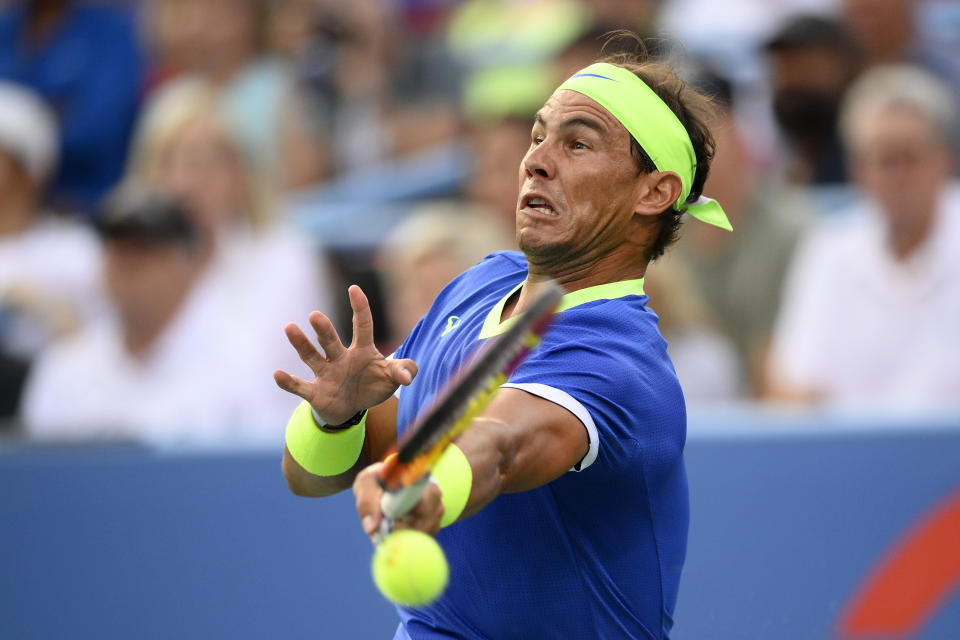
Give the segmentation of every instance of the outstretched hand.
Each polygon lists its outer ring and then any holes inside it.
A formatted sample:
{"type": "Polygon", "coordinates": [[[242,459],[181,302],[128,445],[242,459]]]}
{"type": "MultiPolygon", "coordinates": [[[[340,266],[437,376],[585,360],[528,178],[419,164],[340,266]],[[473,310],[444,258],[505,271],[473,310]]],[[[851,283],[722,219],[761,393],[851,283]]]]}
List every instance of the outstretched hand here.
{"type": "Polygon", "coordinates": [[[375,347],[373,337],[373,322],[368,300],[360,288],[354,284],[348,291],[353,314],[353,338],[349,347],[345,347],[328,317],[318,311],[313,311],[309,316],[309,321],[316,334],[322,353],[295,323],[286,324],[285,334],[303,362],[309,367],[315,376],[311,382],[281,370],[274,371],[274,379],[279,387],[308,401],[319,417],[329,424],[336,425],[347,421],[359,411],[379,404],[389,398],[399,386],[410,384],[417,373],[417,366],[411,359],[388,360],[375,347]]]}

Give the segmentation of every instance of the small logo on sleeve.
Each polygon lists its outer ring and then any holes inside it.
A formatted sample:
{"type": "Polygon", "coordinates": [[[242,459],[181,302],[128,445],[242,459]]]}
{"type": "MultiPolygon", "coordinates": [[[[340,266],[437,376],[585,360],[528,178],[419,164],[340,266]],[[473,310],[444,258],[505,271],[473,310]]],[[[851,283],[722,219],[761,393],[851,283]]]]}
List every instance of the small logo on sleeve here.
{"type": "Polygon", "coordinates": [[[460,317],[455,315],[448,317],[445,329],[440,336],[443,337],[458,327],[460,323],[460,317]]]}

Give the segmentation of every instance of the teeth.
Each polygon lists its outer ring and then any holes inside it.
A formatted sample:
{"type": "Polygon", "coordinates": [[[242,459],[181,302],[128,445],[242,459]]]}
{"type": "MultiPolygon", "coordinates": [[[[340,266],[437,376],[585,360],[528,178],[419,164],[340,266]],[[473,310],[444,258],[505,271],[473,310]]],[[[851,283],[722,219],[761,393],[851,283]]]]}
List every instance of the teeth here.
{"type": "Polygon", "coordinates": [[[535,208],[542,213],[556,216],[558,214],[550,207],[545,199],[537,197],[528,199],[527,204],[528,207],[535,208]]]}

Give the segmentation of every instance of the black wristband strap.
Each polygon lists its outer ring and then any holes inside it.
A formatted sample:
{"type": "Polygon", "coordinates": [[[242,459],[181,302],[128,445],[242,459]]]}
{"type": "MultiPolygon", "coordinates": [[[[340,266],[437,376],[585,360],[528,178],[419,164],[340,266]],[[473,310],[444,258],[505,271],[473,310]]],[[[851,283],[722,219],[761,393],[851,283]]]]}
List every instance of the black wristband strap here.
{"type": "Polygon", "coordinates": [[[346,429],[358,425],[363,419],[368,409],[362,409],[349,419],[343,423],[336,425],[332,425],[328,424],[317,416],[316,412],[311,408],[314,418],[318,425],[325,429],[332,430],[339,430],[346,429]]]}

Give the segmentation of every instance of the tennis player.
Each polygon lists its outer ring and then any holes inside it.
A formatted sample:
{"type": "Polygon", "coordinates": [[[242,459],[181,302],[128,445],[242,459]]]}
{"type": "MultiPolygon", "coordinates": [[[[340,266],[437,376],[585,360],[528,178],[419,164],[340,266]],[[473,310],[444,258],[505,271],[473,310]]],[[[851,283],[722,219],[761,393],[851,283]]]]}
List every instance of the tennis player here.
{"type": "Polygon", "coordinates": [[[354,316],[354,341],[344,347],[328,319],[316,311],[309,318],[325,355],[293,324],[286,326],[287,337],[316,376],[311,382],[276,371],[278,386],[305,399],[289,423],[283,473],[297,494],[321,496],[353,486],[363,527],[371,535],[381,520],[376,461],[479,344],[503,332],[550,278],[560,283],[567,293],[541,346],[511,377],[488,407],[445,453],[434,475],[437,482],[400,524],[436,534],[450,561],[451,582],[441,599],[423,609],[399,608],[401,623],[395,638],[668,638],[687,540],[688,496],[682,456],[686,425],[684,398],[642,285],[646,267],[675,239],[683,214],[730,229],[720,205],[700,196],[714,150],[708,127],[709,102],[689,88],[664,64],[619,57],[584,68],[561,85],[536,115],[529,148],[520,166],[516,229],[521,251],[493,254],[449,284],[391,359],[374,349],[369,304],[357,286],[349,290],[354,316]]]}

